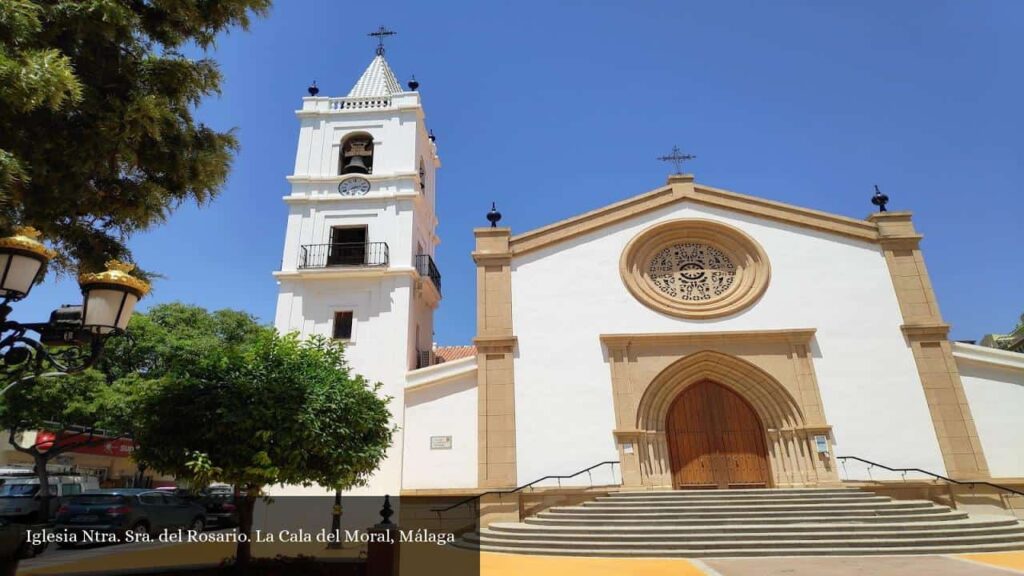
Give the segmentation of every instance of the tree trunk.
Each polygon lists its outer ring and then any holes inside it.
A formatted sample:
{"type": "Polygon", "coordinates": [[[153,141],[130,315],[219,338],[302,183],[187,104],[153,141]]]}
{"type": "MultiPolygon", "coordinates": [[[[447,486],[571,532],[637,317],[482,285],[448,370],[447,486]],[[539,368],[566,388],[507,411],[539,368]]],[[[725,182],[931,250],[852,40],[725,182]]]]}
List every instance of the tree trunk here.
{"type": "Polygon", "coordinates": [[[239,524],[238,529],[240,537],[239,537],[236,548],[236,565],[243,567],[247,566],[251,559],[251,542],[253,525],[254,509],[257,491],[255,488],[250,487],[242,498],[239,498],[237,487],[235,500],[239,511],[239,524]]]}
{"type": "Polygon", "coordinates": [[[36,452],[33,456],[36,474],[39,481],[40,488],[39,495],[39,510],[37,514],[36,521],[45,523],[49,521],[50,515],[50,505],[51,497],[49,487],[49,476],[47,468],[47,464],[49,459],[47,454],[36,452]]]}
{"type": "Polygon", "coordinates": [[[134,487],[139,488],[145,487],[145,474],[147,470],[147,466],[143,464],[138,464],[134,482],[134,487]]]}

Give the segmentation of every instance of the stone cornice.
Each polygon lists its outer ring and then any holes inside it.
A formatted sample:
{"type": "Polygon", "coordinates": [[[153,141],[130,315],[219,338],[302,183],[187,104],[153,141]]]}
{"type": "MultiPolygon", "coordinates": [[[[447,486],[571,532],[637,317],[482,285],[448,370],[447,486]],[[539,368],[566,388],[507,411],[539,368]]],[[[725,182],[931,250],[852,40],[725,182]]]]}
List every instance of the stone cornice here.
{"type": "Polygon", "coordinates": [[[329,279],[343,277],[370,277],[393,276],[408,276],[419,279],[419,274],[414,267],[382,267],[355,267],[351,268],[339,267],[330,267],[311,269],[275,271],[271,274],[278,279],[329,279]]]}
{"type": "Polygon", "coordinates": [[[938,322],[940,323],[931,323],[905,324],[900,327],[907,339],[911,341],[936,341],[947,340],[950,328],[949,324],[938,322]]]}
{"type": "Polygon", "coordinates": [[[813,328],[796,329],[744,331],[700,332],[603,334],[600,334],[600,341],[611,348],[619,348],[635,345],[677,345],[710,343],[765,342],[786,342],[796,344],[807,344],[817,331],[813,328]]]}
{"type": "Polygon", "coordinates": [[[574,217],[514,236],[509,241],[514,253],[518,255],[578,236],[610,224],[665,206],[674,200],[672,186],[666,186],[574,217]]]}
{"type": "Polygon", "coordinates": [[[332,183],[336,184],[347,179],[356,177],[364,179],[372,183],[383,182],[394,180],[411,180],[418,181],[419,177],[417,173],[413,172],[394,172],[396,173],[373,174],[350,174],[319,176],[311,175],[290,175],[285,177],[286,181],[293,183],[332,183]]]}
{"type": "Polygon", "coordinates": [[[441,363],[407,372],[405,388],[406,392],[417,390],[449,382],[477,372],[477,358],[476,355],[441,363]]]}
{"type": "Polygon", "coordinates": [[[958,361],[965,361],[995,367],[1017,371],[1024,371],[1024,354],[1016,352],[957,342],[952,342],[952,351],[954,358],[958,361]]]}
{"type": "Polygon", "coordinates": [[[513,350],[517,344],[517,337],[509,335],[481,335],[473,338],[473,343],[477,348],[479,354],[503,352],[509,352],[513,350]]]}
{"type": "Polygon", "coordinates": [[[684,175],[679,177],[670,178],[668,185],[580,215],[514,236],[510,240],[510,248],[513,255],[517,256],[585,234],[615,223],[679,202],[689,202],[755,216],[783,223],[870,242],[880,242],[879,226],[875,222],[855,219],[692,183],[692,177],[684,175]]]}
{"type": "Polygon", "coordinates": [[[494,253],[484,252],[479,252],[473,251],[471,255],[475,263],[487,265],[498,265],[510,263],[512,256],[511,252],[494,253]]]}

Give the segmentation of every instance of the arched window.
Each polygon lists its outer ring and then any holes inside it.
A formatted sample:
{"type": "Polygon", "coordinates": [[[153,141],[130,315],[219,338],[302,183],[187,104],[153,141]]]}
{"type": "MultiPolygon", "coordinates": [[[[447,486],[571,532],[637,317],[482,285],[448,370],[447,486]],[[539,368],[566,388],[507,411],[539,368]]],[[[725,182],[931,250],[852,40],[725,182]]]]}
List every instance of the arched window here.
{"type": "Polygon", "coordinates": [[[418,171],[420,188],[421,188],[421,192],[426,192],[426,174],[423,160],[424,159],[420,158],[418,171]]]}
{"type": "Polygon", "coordinates": [[[363,133],[349,135],[342,143],[339,164],[339,174],[371,174],[373,166],[373,140],[371,135],[363,133]]]}

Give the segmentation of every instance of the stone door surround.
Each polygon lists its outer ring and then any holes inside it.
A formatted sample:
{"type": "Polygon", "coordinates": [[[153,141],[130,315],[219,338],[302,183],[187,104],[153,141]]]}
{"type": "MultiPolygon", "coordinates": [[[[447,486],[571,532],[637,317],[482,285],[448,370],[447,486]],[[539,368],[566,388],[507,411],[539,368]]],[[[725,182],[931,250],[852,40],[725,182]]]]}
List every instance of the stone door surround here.
{"type": "Polygon", "coordinates": [[[668,411],[674,399],[687,387],[707,379],[729,388],[748,401],[764,424],[772,487],[835,485],[839,483],[832,447],[831,428],[825,420],[810,349],[815,329],[784,330],[634,334],[607,334],[599,336],[606,349],[611,376],[616,420],[614,434],[622,468],[624,487],[672,487],[671,468],[665,430],[668,411]],[[828,454],[819,454],[815,448],[815,436],[825,436],[828,454]]]}

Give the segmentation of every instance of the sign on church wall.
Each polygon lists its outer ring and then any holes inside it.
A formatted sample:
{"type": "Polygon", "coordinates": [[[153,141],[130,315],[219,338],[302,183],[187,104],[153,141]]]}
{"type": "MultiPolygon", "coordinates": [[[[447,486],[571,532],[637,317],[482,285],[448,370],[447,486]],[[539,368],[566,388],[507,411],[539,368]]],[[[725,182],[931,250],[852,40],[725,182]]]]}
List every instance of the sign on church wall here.
{"type": "Polygon", "coordinates": [[[452,436],[430,436],[430,450],[448,450],[452,449],[452,436]]]}

